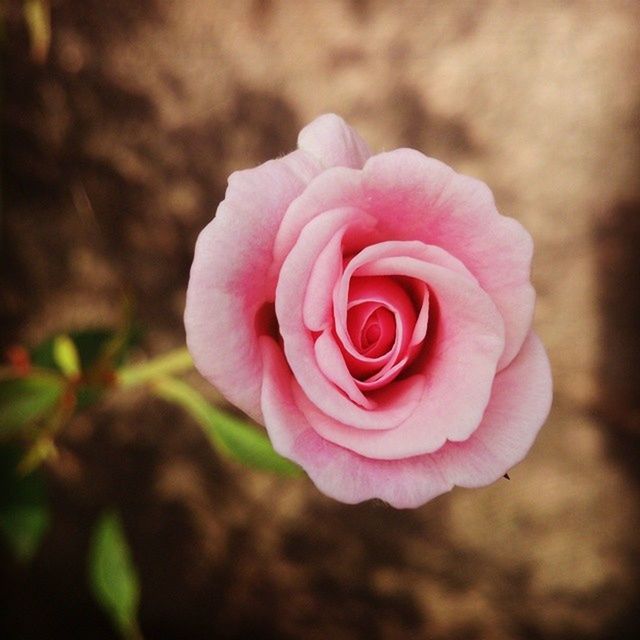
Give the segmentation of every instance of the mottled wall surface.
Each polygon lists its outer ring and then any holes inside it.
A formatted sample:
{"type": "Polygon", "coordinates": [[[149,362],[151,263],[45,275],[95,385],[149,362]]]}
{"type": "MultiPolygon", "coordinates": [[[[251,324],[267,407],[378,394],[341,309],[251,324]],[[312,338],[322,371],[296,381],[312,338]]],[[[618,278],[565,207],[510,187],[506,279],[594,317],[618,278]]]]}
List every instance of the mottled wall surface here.
{"type": "Polygon", "coordinates": [[[53,47],[44,67],[30,63],[19,19],[8,22],[4,132],[5,209],[2,244],[2,341],[33,341],[52,331],[114,321],[123,289],[135,294],[149,352],[181,344],[184,295],[194,239],[223,197],[227,174],[290,150],[300,127],[322,111],[337,111],[361,131],[373,149],[413,146],[491,184],[501,211],[522,221],[537,241],[533,276],[539,295],[536,325],[549,350],[557,387],[553,412],[530,456],[505,480],[481,491],[456,490],[415,511],[398,512],[376,503],[347,507],[322,497],[308,481],[277,479],[217,460],[195,425],[158,401],[121,397],[94,414],[77,420],[63,437],[62,456],[50,471],[55,523],[25,583],[5,598],[19,637],[70,638],[84,625],[96,639],[113,633],[86,591],[82,561],[92,519],[110,501],[120,505],[143,581],[141,623],[147,638],[258,638],[601,639],[637,638],[640,565],[638,459],[640,436],[640,258],[640,5],[633,1],[299,1],[53,1],[53,47]]]}

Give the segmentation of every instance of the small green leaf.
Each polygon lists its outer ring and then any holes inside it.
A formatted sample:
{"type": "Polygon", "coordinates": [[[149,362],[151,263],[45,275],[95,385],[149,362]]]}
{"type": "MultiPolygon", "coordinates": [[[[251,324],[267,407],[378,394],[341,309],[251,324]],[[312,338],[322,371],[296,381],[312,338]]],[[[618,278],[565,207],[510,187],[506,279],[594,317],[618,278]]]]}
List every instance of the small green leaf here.
{"type": "Polygon", "coordinates": [[[24,0],[24,14],[30,35],[32,56],[35,61],[41,63],[45,62],[49,50],[51,37],[50,10],[48,0],[24,0]]]}
{"type": "Polygon", "coordinates": [[[96,598],[110,616],[124,637],[130,638],[138,636],[137,627],[137,614],[140,594],[138,578],[131,558],[131,554],[120,518],[114,511],[108,511],[102,515],[96,526],[90,551],[89,568],[91,584],[96,598]]]}
{"type": "Polygon", "coordinates": [[[54,375],[39,373],[27,377],[0,379],[0,436],[12,435],[27,424],[40,418],[53,410],[63,391],[63,381],[54,375]]]}
{"type": "MultiPolygon", "coordinates": [[[[128,326],[126,338],[120,339],[119,333],[110,329],[99,328],[70,332],[68,336],[74,344],[80,360],[80,370],[85,371],[89,370],[96,361],[103,356],[104,351],[112,351],[114,341],[118,342],[115,352],[109,354],[114,368],[122,364],[130,347],[138,341],[139,332],[128,326]]],[[[31,360],[37,366],[45,368],[55,369],[63,373],[54,355],[54,344],[57,336],[53,336],[38,344],[31,352],[31,360]]]]}
{"type": "Polygon", "coordinates": [[[296,476],[301,475],[301,469],[292,462],[276,453],[266,435],[251,425],[228,414],[213,406],[195,389],[183,381],[172,378],[162,378],[155,383],[154,390],[159,396],[184,408],[203,426],[205,431],[218,449],[250,467],[282,474],[296,476]]]}
{"type": "Polygon", "coordinates": [[[81,366],[78,351],[74,342],[68,335],[59,335],[54,338],[53,343],[53,357],[57,366],[67,378],[78,377],[81,371],[81,366]]]}
{"type": "Polygon", "coordinates": [[[49,524],[49,514],[43,505],[17,505],[12,508],[0,511],[0,528],[3,532],[8,543],[18,561],[25,563],[29,562],[39,547],[41,539],[49,524]]]}
{"type": "Polygon", "coordinates": [[[22,453],[18,447],[5,445],[0,448],[0,486],[2,486],[2,494],[0,498],[0,530],[16,558],[22,562],[28,562],[34,555],[48,526],[50,518],[45,495],[43,478],[41,472],[35,472],[23,477],[15,470],[22,453]]]}
{"type": "Polygon", "coordinates": [[[57,456],[57,450],[54,441],[50,435],[41,433],[27,450],[24,456],[18,465],[18,473],[25,475],[32,473],[35,470],[47,459],[57,456]]]}

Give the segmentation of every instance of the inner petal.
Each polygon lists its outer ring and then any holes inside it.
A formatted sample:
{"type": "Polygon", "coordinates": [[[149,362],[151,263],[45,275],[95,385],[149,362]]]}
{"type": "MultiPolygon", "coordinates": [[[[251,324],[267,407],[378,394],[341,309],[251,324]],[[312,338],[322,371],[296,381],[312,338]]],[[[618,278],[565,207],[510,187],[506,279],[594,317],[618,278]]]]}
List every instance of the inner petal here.
{"type": "Polygon", "coordinates": [[[363,331],[363,335],[361,338],[361,345],[363,349],[368,350],[371,346],[375,346],[380,337],[381,333],[379,322],[378,322],[377,317],[373,322],[369,322],[366,327],[363,331]]]}
{"type": "Polygon", "coordinates": [[[369,391],[382,387],[400,374],[408,361],[411,340],[416,331],[418,311],[410,293],[397,278],[354,276],[349,283],[346,308],[343,315],[334,307],[338,321],[336,325],[336,334],[340,342],[347,366],[360,389],[369,391]]]}
{"type": "MultiPolygon", "coordinates": [[[[361,238],[371,231],[370,217],[359,213],[354,219],[354,212],[348,208],[324,212],[306,225],[283,263],[278,276],[275,299],[276,314],[286,359],[292,372],[304,395],[322,412],[356,428],[370,430],[389,429],[398,425],[411,414],[423,392],[424,377],[419,374],[409,376],[393,385],[392,389],[382,388],[369,393],[367,399],[376,405],[376,410],[372,411],[356,403],[343,392],[327,377],[318,364],[313,333],[305,326],[303,314],[304,301],[312,269],[323,249],[342,228],[347,227],[343,247],[346,255],[352,255],[355,247],[350,244],[350,236],[361,238]]],[[[342,306],[345,314],[338,314],[346,326],[347,295],[342,306]]]]}
{"type": "MultiPolygon", "coordinates": [[[[324,438],[368,458],[387,460],[399,459],[431,453],[441,448],[447,440],[460,442],[466,440],[480,424],[490,398],[498,361],[504,347],[504,327],[502,317],[488,294],[471,278],[442,266],[403,256],[387,257],[373,260],[360,267],[358,272],[370,276],[399,275],[421,279],[427,286],[430,296],[429,336],[424,361],[416,360],[416,366],[401,369],[406,376],[419,372],[425,379],[425,390],[415,411],[404,421],[391,430],[363,434],[347,427],[340,420],[332,421],[312,407],[300,405],[314,429],[324,438]]],[[[397,380],[392,384],[385,383],[372,393],[373,384],[367,387],[361,382],[357,383],[359,389],[369,398],[380,392],[392,393],[405,380],[397,380]]]]}
{"type": "Polygon", "coordinates": [[[375,357],[386,353],[392,346],[395,340],[396,332],[396,326],[394,314],[388,309],[381,306],[370,316],[366,326],[364,328],[361,342],[365,354],[371,357],[375,357]]]}
{"type": "Polygon", "coordinates": [[[345,352],[356,359],[365,361],[379,357],[389,351],[395,343],[395,359],[405,348],[416,323],[416,313],[410,297],[401,285],[396,282],[392,277],[352,277],[348,287],[348,304],[343,307],[340,303],[334,306],[337,333],[343,345],[345,352]],[[381,342],[374,345],[370,343],[364,348],[363,341],[369,324],[379,324],[381,342]],[[369,347],[373,353],[365,353],[369,347]]]}
{"type": "Polygon", "coordinates": [[[347,329],[350,337],[357,350],[370,358],[377,358],[387,353],[395,343],[396,335],[396,322],[394,312],[376,302],[364,302],[355,305],[348,309],[347,316],[347,329]]]}

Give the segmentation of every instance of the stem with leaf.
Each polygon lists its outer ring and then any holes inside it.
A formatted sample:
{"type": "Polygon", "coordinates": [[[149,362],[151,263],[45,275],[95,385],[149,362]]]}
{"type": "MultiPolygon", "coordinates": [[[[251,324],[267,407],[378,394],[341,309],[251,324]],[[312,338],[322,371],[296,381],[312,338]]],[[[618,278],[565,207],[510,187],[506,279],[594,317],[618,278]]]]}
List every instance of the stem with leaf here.
{"type": "Polygon", "coordinates": [[[142,363],[126,366],[120,369],[117,373],[117,379],[120,386],[125,388],[152,382],[156,379],[167,376],[178,375],[185,373],[193,369],[194,365],[191,356],[186,347],[184,347],[166,353],[142,363]]]}

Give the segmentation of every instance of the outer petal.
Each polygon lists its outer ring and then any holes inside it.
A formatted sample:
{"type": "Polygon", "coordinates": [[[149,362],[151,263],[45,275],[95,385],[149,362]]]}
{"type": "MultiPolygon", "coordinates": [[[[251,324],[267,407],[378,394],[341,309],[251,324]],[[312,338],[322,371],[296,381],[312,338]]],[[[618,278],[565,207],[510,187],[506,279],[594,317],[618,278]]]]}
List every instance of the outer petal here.
{"type": "Polygon", "coordinates": [[[254,317],[264,303],[274,298],[274,292],[268,283],[266,275],[271,264],[275,237],[286,209],[322,167],[314,158],[301,151],[296,151],[280,159],[270,161],[256,168],[235,173],[230,176],[225,199],[220,205],[215,218],[199,235],[187,293],[185,320],[188,346],[199,371],[231,401],[257,420],[261,420],[260,393],[262,374],[262,360],[259,352],[254,317]]]}
{"type": "Polygon", "coordinates": [[[273,340],[267,337],[262,338],[265,377],[262,399],[266,425],[276,451],[300,464],[321,491],[338,500],[348,503],[355,503],[377,497],[398,508],[414,508],[449,490],[456,484],[469,487],[484,486],[498,479],[526,455],[549,411],[551,400],[551,374],[544,349],[535,335],[530,334],[514,362],[496,378],[491,402],[480,427],[468,441],[460,443],[448,443],[437,453],[392,461],[372,460],[324,440],[309,425],[295,403],[291,388],[295,386],[280,350],[273,340]]]}
{"type": "Polygon", "coordinates": [[[303,195],[292,202],[285,215],[278,231],[274,246],[274,260],[271,271],[277,276],[283,263],[291,251],[304,227],[316,217],[324,212],[347,206],[355,207],[364,200],[364,194],[361,190],[362,175],[360,171],[343,167],[335,167],[326,170],[308,185],[303,195]]]}
{"type": "Polygon", "coordinates": [[[530,332],[520,352],[510,365],[496,376],[488,406],[480,426],[466,442],[449,443],[436,454],[439,465],[446,477],[459,486],[472,487],[484,486],[498,479],[525,457],[533,443],[550,410],[552,398],[552,377],[548,359],[543,346],[535,333],[530,332]]]}
{"type": "Polygon", "coordinates": [[[518,352],[530,329],[533,316],[535,293],[530,283],[530,269],[533,247],[530,235],[516,220],[500,215],[497,211],[491,190],[483,182],[457,173],[443,163],[410,149],[400,149],[372,157],[364,168],[364,190],[371,205],[367,211],[378,218],[378,228],[382,235],[411,240],[419,240],[442,247],[462,261],[491,296],[504,318],[506,335],[505,349],[499,364],[499,370],[507,365],[518,352]]]}
{"type": "Polygon", "coordinates": [[[342,166],[360,169],[371,155],[368,145],[353,128],[346,124],[344,120],[335,114],[324,114],[305,127],[300,133],[298,139],[298,147],[315,157],[326,167],[342,166]]]}
{"type": "Polygon", "coordinates": [[[427,456],[400,461],[382,461],[368,459],[325,440],[312,429],[298,408],[293,398],[292,389],[296,384],[292,378],[280,349],[270,337],[262,336],[265,375],[262,398],[265,423],[274,447],[279,453],[297,462],[302,466],[319,489],[332,498],[350,504],[358,503],[371,498],[379,498],[398,508],[416,507],[451,489],[452,485],[442,474],[436,463],[427,456]]]}

